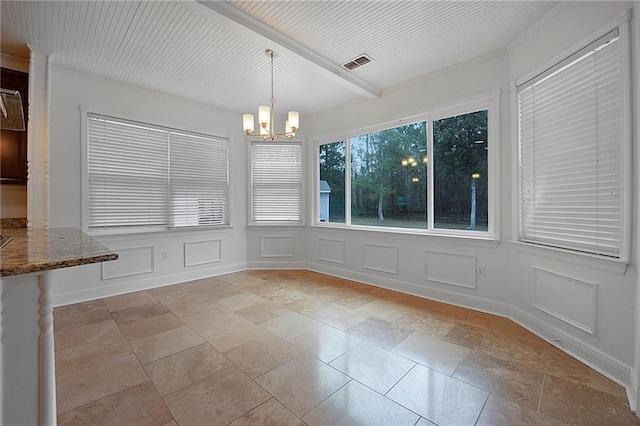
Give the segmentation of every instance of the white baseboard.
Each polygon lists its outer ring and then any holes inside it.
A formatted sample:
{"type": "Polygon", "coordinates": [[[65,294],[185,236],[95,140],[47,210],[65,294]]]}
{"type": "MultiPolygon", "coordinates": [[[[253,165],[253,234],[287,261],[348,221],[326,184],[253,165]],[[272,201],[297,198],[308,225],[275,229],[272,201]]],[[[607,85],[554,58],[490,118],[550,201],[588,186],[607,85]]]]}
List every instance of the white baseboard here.
{"type": "Polygon", "coordinates": [[[293,270],[302,269],[310,269],[308,262],[304,261],[248,261],[247,264],[247,269],[252,270],[260,270],[281,269],[285,270],[289,269],[293,270]]]}
{"type": "Polygon", "coordinates": [[[318,272],[338,277],[352,280],[409,294],[427,298],[488,313],[496,314],[502,316],[508,316],[510,309],[510,305],[505,304],[474,296],[465,295],[432,288],[427,286],[427,282],[418,284],[414,283],[386,278],[378,276],[334,267],[321,264],[310,264],[308,269],[318,272]]]}
{"type": "Polygon", "coordinates": [[[638,371],[632,367],[630,375],[630,384],[626,388],[627,395],[629,402],[630,407],[632,411],[638,415],[638,406],[637,401],[638,393],[637,395],[638,383],[638,371]]]}
{"type": "Polygon", "coordinates": [[[114,285],[108,285],[89,289],[53,295],[53,306],[55,307],[113,296],[165,286],[230,273],[246,270],[248,265],[243,262],[239,263],[200,269],[196,271],[191,271],[157,277],[150,277],[143,279],[130,281],[114,285]]]}

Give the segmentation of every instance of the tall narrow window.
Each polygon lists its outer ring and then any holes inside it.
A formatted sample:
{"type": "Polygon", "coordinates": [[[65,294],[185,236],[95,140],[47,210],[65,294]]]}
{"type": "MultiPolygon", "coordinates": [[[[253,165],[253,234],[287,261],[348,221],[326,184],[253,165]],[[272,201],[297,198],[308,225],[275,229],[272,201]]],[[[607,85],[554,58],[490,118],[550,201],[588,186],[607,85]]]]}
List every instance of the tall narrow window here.
{"type": "Polygon", "coordinates": [[[302,187],[303,183],[302,166],[302,145],[298,142],[289,142],[260,141],[251,143],[250,153],[251,187],[251,224],[302,224],[302,187]]]}
{"type": "Polygon", "coordinates": [[[518,87],[520,162],[520,237],[523,241],[617,258],[625,257],[622,251],[623,232],[622,217],[624,211],[623,164],[623,119],[621,53],[619,31],[617,28],[540,75],[518,87]]]}
{"type": "Polygon", "coordinates": [[[488,231],[488,118],[486,110],[475,112],[433,121],[434,223],[435,228],[488,231]]]}
{"type": "Polygon", "coordinates": [[[158,230],[181,227],[191,227],[229,224],[228,211],[228,139],[90,113],[87,114],[87,211],[88,229],[93,231],[120,232],[145,229],[158,230]]]}
{"type": "Polygon", "coordinates": [[[319,222],[345,223],[345,164],[345,141],[327,143],[319,146],[319,175],[320,181],[318,186],[319,192],[319,222]]]}

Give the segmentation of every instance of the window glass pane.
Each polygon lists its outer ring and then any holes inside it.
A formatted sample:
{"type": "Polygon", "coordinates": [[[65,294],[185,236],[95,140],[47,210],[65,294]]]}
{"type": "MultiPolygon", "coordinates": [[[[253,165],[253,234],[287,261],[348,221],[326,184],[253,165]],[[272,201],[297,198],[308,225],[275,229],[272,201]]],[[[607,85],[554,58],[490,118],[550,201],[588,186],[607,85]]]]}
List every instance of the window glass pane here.
{"type": "Polygon", "coordinates": [[[319,190],[319,215],[318,220],[321,222],[345,223],[345,141],[324,144],[319,146],[319,171],[320,181],[318,186],[319,190]]]}
{"type": "Polygon", "coordinates": [[[487,140],[487,111],[485,110],[433,121],[433,144],[434,206],[434,228],[454,229],[484,231],[488,231],[488,217],[487,140]]]}
{"type": "Polygon", "coordinates": [[[351,159],[351,220],[353,225],[396,227],[427,229],[426,136],[426,122],[417,123],[358,136],[350,139],[351,159]]]}

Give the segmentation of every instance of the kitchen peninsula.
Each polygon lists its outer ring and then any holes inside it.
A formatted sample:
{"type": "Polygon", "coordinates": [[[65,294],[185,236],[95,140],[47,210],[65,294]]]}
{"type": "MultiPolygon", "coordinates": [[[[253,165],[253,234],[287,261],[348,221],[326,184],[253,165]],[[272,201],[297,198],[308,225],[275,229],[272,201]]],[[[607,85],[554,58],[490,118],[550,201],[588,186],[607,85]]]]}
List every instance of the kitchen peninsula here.
{"type": "Polygon", "coordinates": [[[61,228],[37,229],[0,227],[1,238],[0,261],[0,343],[0,363],[1,367],[0,394],[0,424],[27,424],[52,425],[56,423],[55,363],[51,293],[51,271],[56,269],[115,260],[117,255],[76,228],[61,228]]]}

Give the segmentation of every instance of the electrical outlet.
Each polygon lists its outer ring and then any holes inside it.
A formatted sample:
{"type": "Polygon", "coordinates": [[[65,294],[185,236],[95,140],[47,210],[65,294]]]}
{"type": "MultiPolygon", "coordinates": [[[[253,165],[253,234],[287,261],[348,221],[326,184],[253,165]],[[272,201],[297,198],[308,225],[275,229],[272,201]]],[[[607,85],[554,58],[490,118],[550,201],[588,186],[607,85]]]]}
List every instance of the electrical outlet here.
{"type": "Polygon", "coordinates": [[[168,260],[168,252],[166,251],[162,251],[161,256],[162,256],[162,260],[168,260]]]}
{"type": "Polygon", "coordinates": [[[485,276],[485,267],[483,266],[478,266],[477,269],[477,275],[483,277],[485,276]]]}

